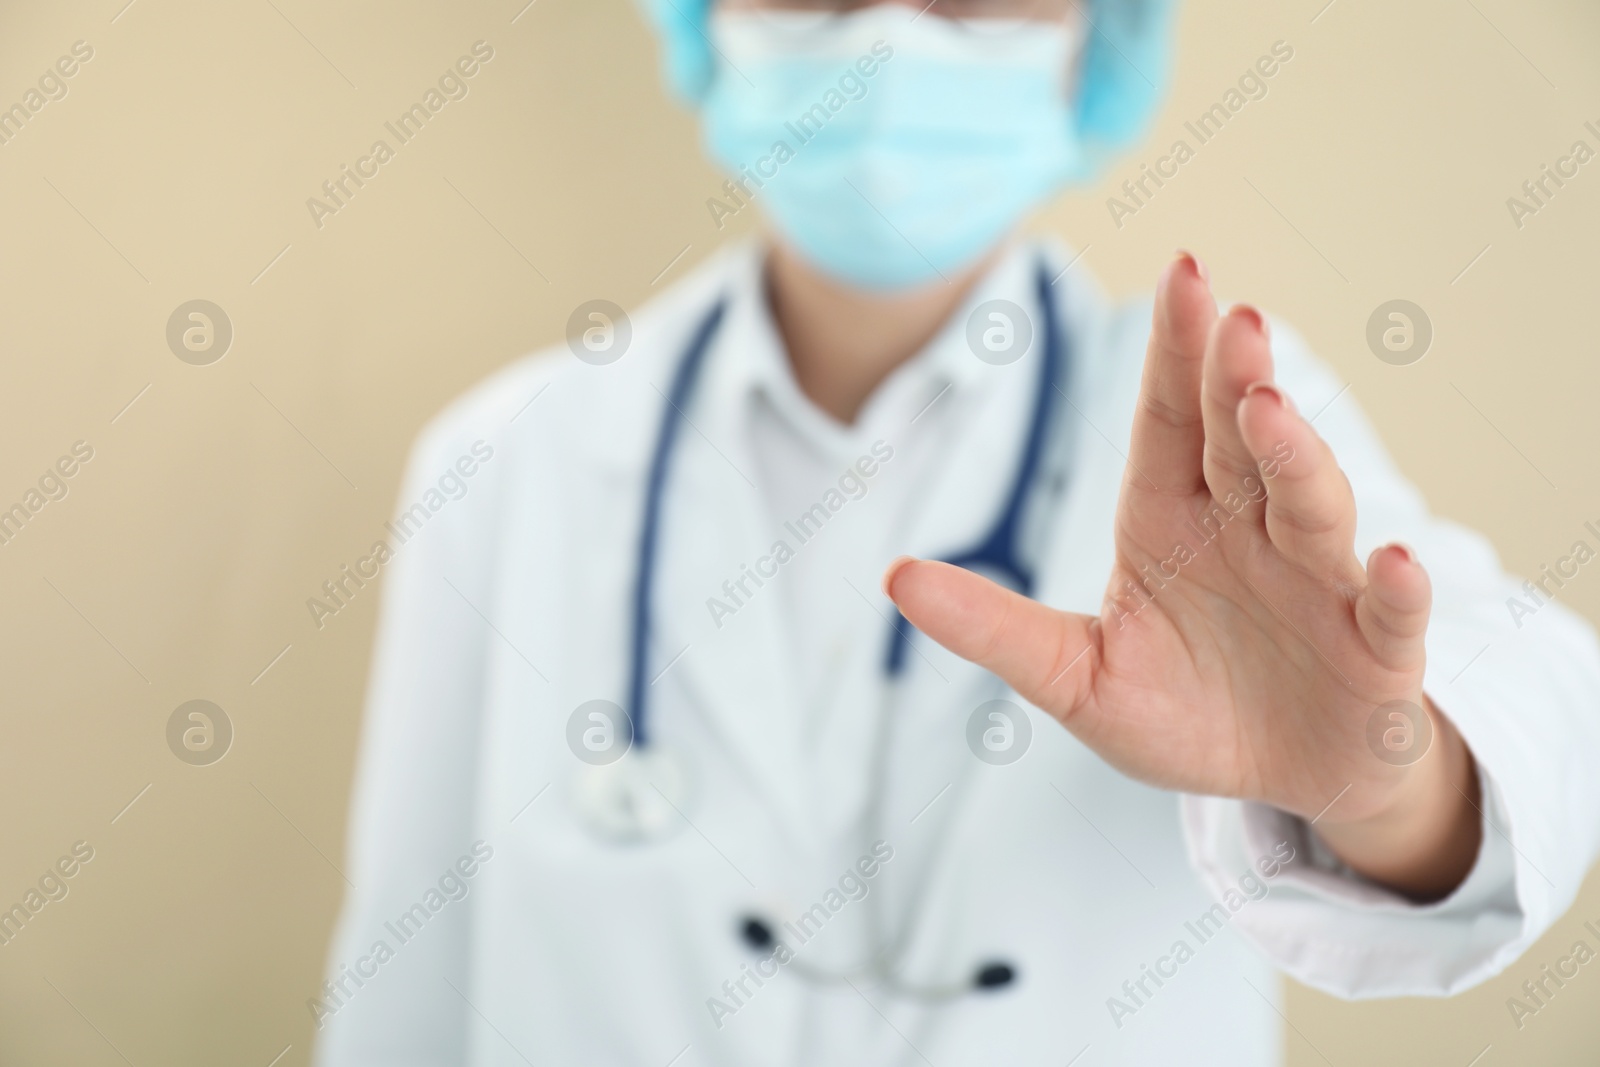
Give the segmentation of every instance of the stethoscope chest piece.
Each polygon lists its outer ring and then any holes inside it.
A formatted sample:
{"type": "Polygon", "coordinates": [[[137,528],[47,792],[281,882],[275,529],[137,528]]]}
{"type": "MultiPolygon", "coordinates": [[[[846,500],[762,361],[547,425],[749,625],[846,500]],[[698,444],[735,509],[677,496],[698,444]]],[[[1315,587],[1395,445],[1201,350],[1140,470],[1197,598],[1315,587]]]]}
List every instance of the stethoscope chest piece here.
{"type": "Polygon", "coordinates": [[[647,748],[634,747],[619,759],[604,765],[581,765],[573,786],[573,805],[580,819],[595,836],[620,844],[659,841],[678,833],[685,821],[690,792],[681,762],[668,750],[653,745],[647,748]]]}

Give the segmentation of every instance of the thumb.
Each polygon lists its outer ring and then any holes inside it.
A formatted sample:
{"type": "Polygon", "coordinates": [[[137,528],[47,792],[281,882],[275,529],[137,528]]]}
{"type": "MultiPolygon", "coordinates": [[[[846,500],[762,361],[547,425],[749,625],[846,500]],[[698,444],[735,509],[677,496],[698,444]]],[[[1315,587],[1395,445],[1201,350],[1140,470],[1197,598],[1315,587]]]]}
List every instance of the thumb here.
{"type": "Polygon", "coordinates": [[[1089,695],[1098,642],[1089,616],[1059,611],[1010,590],[971,571],[945,563],[902,556],[888,565],[883,582],[884,591],[913,625],[952,652],[993,672],[1029,701],[1062,720],[1089,695]]]}

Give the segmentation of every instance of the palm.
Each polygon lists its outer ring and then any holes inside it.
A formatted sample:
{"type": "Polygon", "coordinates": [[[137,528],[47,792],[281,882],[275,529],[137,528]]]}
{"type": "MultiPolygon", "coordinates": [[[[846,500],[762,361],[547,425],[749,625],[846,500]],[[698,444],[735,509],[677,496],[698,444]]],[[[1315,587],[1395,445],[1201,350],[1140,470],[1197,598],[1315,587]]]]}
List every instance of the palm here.
{"type": "MultiPolygon", "coordinates": [[[[1110,761],[1142,779],[1184,791],[1259,798],[1313,817],[1349,785],[1353,789],[1340,809],[1346,814],[1389,784],[1389,767],[1373,760],[1366,744],[1366,723],[1375,708],[1391,700],[1419,701],[1422,657],[1409,664],[1381,662],[1356,621],[1357,590],[1364,582],[1352,553],[1346,573],[1317,577],[1286,557],[1247,512],[1231,522],[1208,544],[1185,523],[1214,513],[1219,503],[1208,493],[1192,501],[1124,500],[1118,567],[1107,594],[1127,598],[1100,618],[1101,650],[1089,691],[1076,709],[1049,702],[1042,707],[1075,717],[1074,730],[1110,761]],[[1161,588],[1132,562],[1170,559],[1172,546],[1185,541],[1196,547],[1195,557],[1161,588]]],[[[1131,488],[1127,496],[1154,496],[1131,488]]]]}
{"type": "Polygon", "coordinates": [[[1313,818],[1338,796],[1346,817],[1382,807],[1397,780],[1396,768],[1372,756],[1366,741],[1368,722],[1379,706],[1396,699],[1421,704],[1422,642],[1430,602],[1426,575],[1402,548],[1379,550],[1364,570],[1353,553],[1355,510],[1349,487],[1326,444],[1271,388],[1270,346],[1257,312],[1239,307],[1219,319],[1205,281],[1186,257],[1170,267],[1161,287],[1115,532],[1117,562],[1098,618],[1054,611],[942,563],[916,563],[891,574],[892,595],[910,620],[952,650],[987,665],[1121,770],[1153,784],[1188,791],[1259,799],[1313,818]]]}

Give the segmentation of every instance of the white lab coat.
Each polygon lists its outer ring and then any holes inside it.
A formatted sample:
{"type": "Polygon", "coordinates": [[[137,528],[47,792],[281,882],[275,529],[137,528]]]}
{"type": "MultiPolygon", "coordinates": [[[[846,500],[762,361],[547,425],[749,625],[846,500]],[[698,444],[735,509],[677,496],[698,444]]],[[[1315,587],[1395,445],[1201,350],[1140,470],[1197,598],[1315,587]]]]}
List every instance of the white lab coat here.
{"type": "MultiPolygon", "coordinates": [[[[778,597],[752,603],[732,626],[714,628],[702,600],[771,543],[758,496],[737,478],[746,454],[722,390],[742,347],[738,309],[759,299],[755,249],[730,248],[632,315],[632,346],[608,367],[581,364],[563,346],[511,366],[451,405],[420,437],[401,496],[410,539],[393,545],[352,816],[348,899],[331,955],[331,984],[316,1000],[323,1065],[472,1064],[698,1065],[879,1064],[1275,1064],[1281,1059],[1275,968],[1339,996],[1450,995],[1503,969],[1571,903],[1600,837],[1600,660],[1590,628],[1553,602],[1516,628],[1505,602],[1519,591],[1482,537],[1433,516],[1394,468],[1351,397],[1282,324],[1273,326],[1279,382],[1316,421],[1351,479],[1359,505],[1358,556],[1393,538],[1415,546],[1435,585],[1425,689],[1472,746],[1486,789],[1485,845],[1467,882],[1444,902],[1415,907],[1338,869],[1297,820],[1228,800],[1176,796],[1126,779],[1035,709],[1031,751],[1009,767],[980,764],[965,747],[966,717],[997,683],[922,639],[894,706],[903,720],[884,780],[884,822],[869,833],[830,816],[866,794],[870,724],[822,761],[835,772],[824,782],[797,762],[788,658],[778,597]],[[667,388],[688,336],[720,293],[733,307],[710,352],[672,467],[653,664],[690,645],[653,708],[654,737],[689,769],[688,825],[663,843],[623,847],[595,839],[574,812],[567,718],[585,700],[624,700],[630,593],[647,467],[667,388]],[[998,957],[1018,967],[1015,986],[933,1007],[895,997],[868,979],[823,990],[788,972],[747,988],[732,1016],[711,1010],[755,958],[736,936],[739,917],[756,908],[786,920],[817,904],[878,837],[895,851],[867,886],[894,934],[911,927],[900,972],[910,980],[947,983],[998,957]],[[429,493],[449,469],[473,469],[460,500],[429,493]],[[1267,881],[1246,878],[1277,849],[1296,857],[1267,881]]],[[[1111,306],[1079,265],[1053,288],[1072,346],[1066,480],[1040,566],[1038,597],[1066,609],[1097,613],[1113,553],[1112,522],[1149,325],[1149,301],[1111,306]]],[[[1017,419],[981,419],[920,515],[902,550],[935,557],[969,543],[1016,463],[1017,419]]],[[[862,954],[867,902],[847,902],[803,953],[820,965],[846,967],[862,954]]],[[[1030,307],[1031,292],[997,292],[992,278],[951,321],[959,331],[977,301],[1003,295],[1030,307]]]]}

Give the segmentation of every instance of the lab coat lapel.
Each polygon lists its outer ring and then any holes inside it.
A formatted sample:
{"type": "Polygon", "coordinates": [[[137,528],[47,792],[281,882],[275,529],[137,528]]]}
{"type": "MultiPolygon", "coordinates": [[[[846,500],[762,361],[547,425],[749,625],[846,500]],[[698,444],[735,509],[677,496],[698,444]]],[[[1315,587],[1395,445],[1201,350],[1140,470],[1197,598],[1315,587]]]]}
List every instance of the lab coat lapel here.
{"type": "Polygon", "coordinates": [[[911,519],[905,551],[922,558],[943,559],[970,550],[994,528],[1006,504],[1018,467],[1023,440],[1028,430],[1042,348],[1034,287],[1039,255],[1026,244],[1013,250],[974,290],[930,344],[945,374],[956,388],[936,403],[948,406],[937,415],[955,415],[948,407],[961,404],[965,408],[935,446],[940,454],[925,466],[926,479],[919,493],[921,500],[911,519]],[[1031,322],[1034,341],[1023,357],[1012,363],[996,365],[977,359],[967,338],[967,326],[978,306],[1000,300],[1021,307],[1031,322]]]}
{"type": "Polygon", "coordinates": [[[775,816],[795,840],[808,837],[804,777],[799,756],[800,726],[793,656],[781,594],[749,575],[774,564],[767,562],[783,532],[770,519],[757,483],[758,473],[748,434],[748,403],[743,346],[751,342],[749,293],[736,293],[709,357],[668,477],[668,502],[662,533],[653,677],[679,675],[669,690],[685,695],[688,714],[700,716],[726,759],[746,770],[750,788],[768,802],[775,816]]]}

